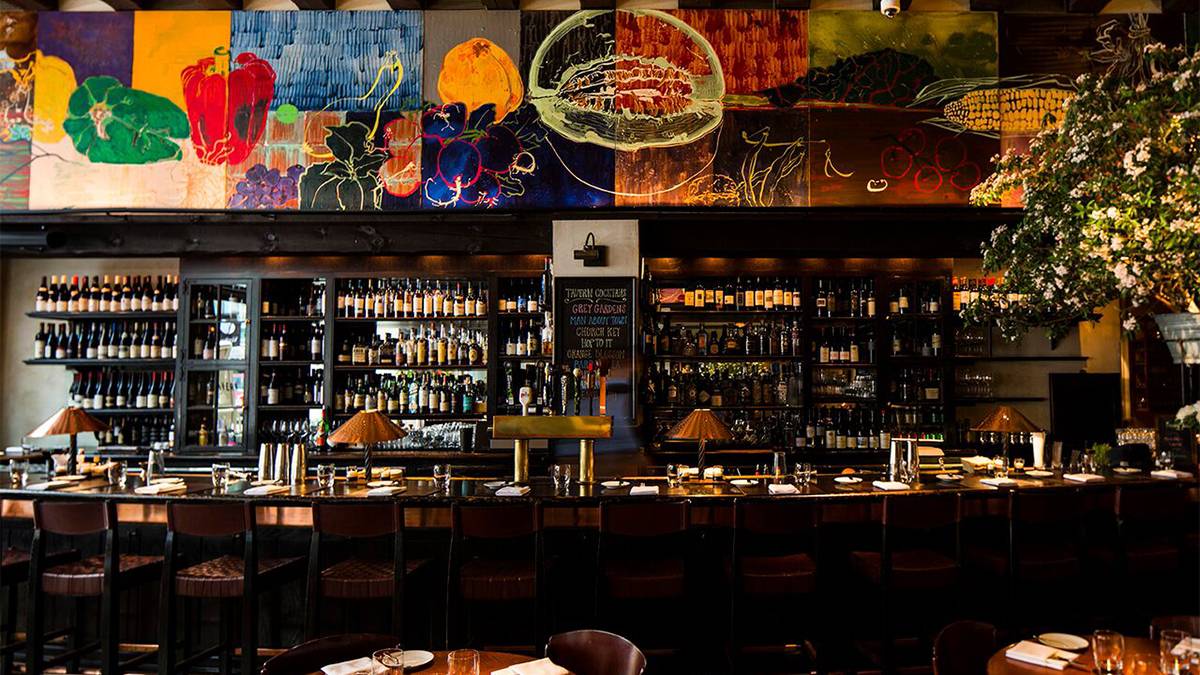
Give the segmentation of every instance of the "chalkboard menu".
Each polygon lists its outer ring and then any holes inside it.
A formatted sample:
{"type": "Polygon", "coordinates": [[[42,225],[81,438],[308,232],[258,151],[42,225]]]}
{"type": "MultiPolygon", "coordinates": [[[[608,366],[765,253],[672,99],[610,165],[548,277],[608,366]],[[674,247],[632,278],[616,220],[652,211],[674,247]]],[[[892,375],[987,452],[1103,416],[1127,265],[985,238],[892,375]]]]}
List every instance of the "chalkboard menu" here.
{"type": "Polygon", "coordinates": [[[588,362],[606,361],[609,367],[608,388],[609,393],[633,393],[630,384],[632,379],[635,329],[634,322],[636,302],[635,279],[624,277],[555,277],[554,284],[556,333],[555,356],[560,363],[586,368],[588,362]]]}

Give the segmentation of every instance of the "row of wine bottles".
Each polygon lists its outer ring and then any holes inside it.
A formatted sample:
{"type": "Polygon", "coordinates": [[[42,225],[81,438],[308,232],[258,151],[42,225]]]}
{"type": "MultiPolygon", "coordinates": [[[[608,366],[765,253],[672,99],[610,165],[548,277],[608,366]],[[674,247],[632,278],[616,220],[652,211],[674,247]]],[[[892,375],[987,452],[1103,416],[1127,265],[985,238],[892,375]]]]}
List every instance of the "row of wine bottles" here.
{"type": "Polygon", "coordinates": [[[297,374],[282,373],[276,370],[263,374],[260,379],[259,402],[269,405],[306,405],[319,406],[324,404],[324,383],[323,370],[316,369],[306,373],[302,372],[297,374]]]}
{"type": "Polygon", "coordinates": [[[802,303],[801,283],[799,279],[778,277],[764,281],[761,277],[744,280],[740,276],[736,280],[726,279],[723,285],[720,279],[702,279],[676,287],[657,287],[652,286],[651,304],[658,307],[734,311],[745,311],[800,310],[802,303]]]}
{"type": "Polygon", "coordinates": [[[175,420],[173,416],[165,415],[131,415],[130,416],[113,418],[107,430],[94,433],[102,449],[109,446],[144,447],[160,446],[175,447],[175,420]]]}
{"type": "Polygon", "coordinates": [[[86,409],[99,410],[134,409],[162,409],[173,408],[175,403],[174,373],[169,371],[131,372],[105,370],[83,372],[75,372],[67,403],[86,409]]]}
{"type": "Polygon", "coordinates": [[[724,324],[719,335],[715,328],[710,330],[704,325],[670,325],[660,322],[654,331],[646,333],[646,343],[651,354],[658,356],[731,356],[736,355],[759,356],[793,356],[801,354],[801,329],[799,321],[773,321],[742,324],[724,324]]]}
{"type": "Polygon", "coordinates": [[[475,282],[467,282],[465,293],[462,281],[397,279],[378,279],[350,280],[343,282],[338,292],[336,308],[337,316],[345,318],[424,318],[447,317],[483,317],[487,316],[488,292],[481,282],[477,292],[475,282]]]}
{"type": "Polygon", "coordinates": [[[952,282],[952,309],[957,312],[974,303],[981,303],[986,306],[999,307],[1013,306],[1024,302],[1024,294],[1006,286],[1004,277],[985,277],[981,278],[961,277],[953,277],[952,282]]]}
{"type": "Polygon", "coordinates": [[[263,295],[260,304],[261,313],[263,317],[276,316],[293,316],[318,318],[324,315],[325,293],[325,285],[310,282],[305,284],[306,290],[295,293],[293,297],[286,299],[282,297],[282,293],[268,291],[267,282],[264,282],[263,295]]]}
{"type": "Polygon", "coordinates": [[[553,340],[552,336],[553,326],[548,322],[543,322],[538,326],[538,322],[521,320],[509,328],[503,342],[503,354],[510,356],[543,357],[551,357],[553,340]]]}
{"type": "Polygon", "coordinates": [[[502,282],[498,303],[498,313],[533,313],[550,311],[550,305],[553,295],[553,281],[552,260],[547,256],[541,277],[534,279],[510,279],[502,282]]]}
{"type": "Polygon", "coordinates": [[[800,363],[744,364],[733,366],[725,364],[685,364],[656,362],[648,372],[643,387],[644,399],[652,404],[675,407],[776,406],[800,406],[803,402],[803,386],[802,367],[800,363]]]}
{"type": "Polygon", "coordinates": [[[485,414],[487,410],[486,381],[469,376],[435,372],[436,373],[370,374],[348,378],[343,386],[335,394],[335,409],[342,413],[351,413],[363,410],[377,410],[396,415],[464,415],[485,414]]]}
{"type": "Polygon", "coordinates": [[[337,355],[337,363],[354,365],[439,366],[486,365],[488,349],[487,332],[480,330],[467,330],[461,327],[429,324],[423,324],[401,332],[398,338],[386,332],[382,337],[377,334],[357,336],[343,340],[337,355]]]}
{"type": "Polygon", "coordinates": [[[260,358],[264,360],[302,360],[321,361],[323,352],[324,326],[315,322],[307,326],[298,326],[292,323],[290,332],[288,323],[269,323],[263,326],[262,332],[260,358]]]}
{"type": "Polygon", "coordinates": [[[102,312],[173,311],[178,309],[178,276],[162,275],[155,277],[148,275],[118,275],[112,280],[109,275],[84,276],[72,275],[68,284],[68,275],[51,275],[49,281],[44,275],[36,293],[34,307],[36,312],[102,312]]]}
{"type": "Polygon", "coordinates": [[[172,359],[177,357],[177,334],[174,321],[152,322],[113,321],[103,322],[76,323],[72,328],[66,324],[40,323],[34,338],[33,358],[51,360],[82,359],[172,359]]]}

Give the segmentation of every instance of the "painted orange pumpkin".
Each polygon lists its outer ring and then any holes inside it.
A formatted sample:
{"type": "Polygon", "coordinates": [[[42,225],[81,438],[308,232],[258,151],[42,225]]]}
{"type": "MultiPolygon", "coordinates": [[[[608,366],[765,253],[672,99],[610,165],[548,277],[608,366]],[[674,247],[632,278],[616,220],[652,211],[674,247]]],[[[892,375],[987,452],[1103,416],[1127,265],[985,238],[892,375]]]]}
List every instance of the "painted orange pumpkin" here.
{"type": "Polygon", "coordinates": [[[467,114],[487,104],[495,104],[495,121],[499,122],[510,112],[516,109],[522,101],[524,89],[520,75],[512,59],[501,47],[487,39],[476,37],[456,45],[445,56],[438,79],[438,93],[442,103],[463,103],[467,109],[467,114]]]}

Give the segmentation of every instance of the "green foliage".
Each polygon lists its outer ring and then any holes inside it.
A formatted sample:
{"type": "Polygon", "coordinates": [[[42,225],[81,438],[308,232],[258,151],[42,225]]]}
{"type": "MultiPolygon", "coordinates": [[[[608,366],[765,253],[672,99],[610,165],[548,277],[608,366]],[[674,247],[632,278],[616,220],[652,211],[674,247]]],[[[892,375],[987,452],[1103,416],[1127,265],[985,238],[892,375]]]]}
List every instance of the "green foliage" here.
{"type": "Polygon", "coordinates": [[[171,139],[188,137],[190,130],[187,116],[177,105],[163,97],[126,87],[113,77],[94,76],[86,79],[72,94],[68,103],[68,114],[62,125],[77,150],[92,162],[118,164],[141,164],[181,158],[182,153],[178,144],[171,139]]]}
{"type": "Polygon", "coordinates": [[[1104,443],[1098,443],[1092,445],[1090,449],[1094,466],[1098,469],[1108,468],[1110,464],[1111,445],[1104,443]]]}
{"type": "Polygon", "coordinates": [[[379,169],[388,159],[387,152],[376,148],[371,140],[368,127],[358,122],[351,122],[345,125],[327,127],[326,144],[334,156],[333,160],[312,165],[301,175],[299,186],[301,209],[376,210],[381,209],[382,187],[379,176],[379,169]]]}
{"type": "Polygon", "coordinates": [[[1062,336],[1080,321],[1097,319],[1097,309],[1121,299],[1127,330],[1136,325],[1135,315],[1159,312],[1200,311],[1195,304],[1200,300],[1200,54],[1153,44],[1144,49],[1144,77],[1132,82],[1116,69],[1101,77],[1083,76],[1077,82],[1079,92],[1066,103],[1061,126],[1042,131],[1031,143],[1029,155],[1011,153],[998,160],[996,172],[972,191],[974,204],[992,204],[1015,189],[1024,190],[1025,214],[1017,225],[998,227],[984,247],[984,267],[990,271],[1005,271],[1003,292],[1021,298],[1021,302],[969,306],[965,314],[970,321],[996,321],[1006,336],[1015,337],[1034,327],[1045,327],[1052,340],[1062,336]]]}

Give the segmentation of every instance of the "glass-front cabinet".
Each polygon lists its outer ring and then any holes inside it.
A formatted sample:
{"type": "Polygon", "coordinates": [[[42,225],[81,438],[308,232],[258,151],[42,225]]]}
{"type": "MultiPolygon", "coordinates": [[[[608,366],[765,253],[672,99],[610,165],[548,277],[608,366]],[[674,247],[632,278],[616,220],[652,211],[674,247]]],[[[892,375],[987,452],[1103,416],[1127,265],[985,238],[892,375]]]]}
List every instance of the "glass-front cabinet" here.
{"type": "Polygon", "coordinates": [[[243,453],[247,451],[248,405],[246,386],[250,371],[250,347],[252,336],[251,307],[253,288],[248,280],[194,280],[187,283],[185,317],[187,350],[180,361],[186,402],[180,411],[183,433],[182,449],[186,451],[243,453]]]}

